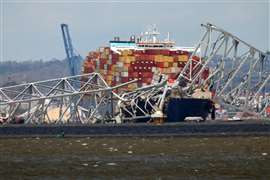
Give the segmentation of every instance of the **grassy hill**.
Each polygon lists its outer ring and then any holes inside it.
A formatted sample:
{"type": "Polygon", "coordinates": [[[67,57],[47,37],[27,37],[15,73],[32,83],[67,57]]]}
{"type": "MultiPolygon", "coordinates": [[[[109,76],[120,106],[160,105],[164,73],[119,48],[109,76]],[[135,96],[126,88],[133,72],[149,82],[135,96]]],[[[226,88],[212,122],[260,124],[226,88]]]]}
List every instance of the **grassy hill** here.
{"type": "Polygon", "coordinates": [[[17,84],[42,80],[54,78],[63,77],[68,75],[68,69],[67,62],[68,61],[64,60],[52,59],[54,60],[46,61],[33,61],[13,62],[15,61],[0,62],[0,87],[5,86],[17,84]]]}

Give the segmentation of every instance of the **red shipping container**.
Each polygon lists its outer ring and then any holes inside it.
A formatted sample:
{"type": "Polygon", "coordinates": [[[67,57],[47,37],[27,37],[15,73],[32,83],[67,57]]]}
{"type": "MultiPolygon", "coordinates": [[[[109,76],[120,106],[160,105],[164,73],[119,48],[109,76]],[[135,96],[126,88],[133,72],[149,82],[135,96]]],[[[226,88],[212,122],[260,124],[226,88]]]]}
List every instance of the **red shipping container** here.
{"type": "Polygon", "coordinates": [[[149,55],[148,58],[149,61],[154,61],[155,60],[155,56],[153,55],[149,55]]]}
{"type": "Polygon", "coordinates": [[[148,59],[149,55],[143,55],[141,60],[144,61],[148,59]]]}
{"type": "Polygon", "coordinates": [[[143,66],[139,67],[139,70],[144,73],[147,72],[151,72],[151,67],[144,65],[146,66],[143,66]]]}
{"type": "Polygon", "coordinates": [[[141,60],[142,56],[143,55],[135,55],[135,61],[140,60],[141,60]]]}
{"type": "Polygon", "coordinates": [[[168,55],[169,57],[170,53],[170,50],[162,49],[161,51],[160,49],[160,54],[164,55],[168,55]]]}
{"type": "Polygon", "coordinates": [[[179,53],[179,51],[169,51],[169,55],[172,56],[178,55],[179,53]]]}
{"type": "Polygon", "coordinates": [[[126,77],[121,77],[121,81],[122,83],[127,82],[128,82],[128,79],[130,78],[126,77]]]}
{"type": "Polygon", "coordinates": [[[176,79],[177,78],[177,74],[175,73],[169,73],[168,76],[169,79],[176,79]]]}
{"type": "Polygon", "coordinates": [[[178,57],[177,56],[173,56],[173,62],[178,62],[178,57]]]}
{"type": "Polygon", "coordinates": [[[130,66],[128,69],[129,74],[130,73],[132,73],[136,70],[134,70],[134,66],[130,66]]]}
{"type": "Polygon", "coordinates": [[[181,50],[177,50],[176,53],[178,55],[182,55],[183,53],[183,51],[181,50]]]}
{"type": "Polygon", "coordinates": [[[143,50],[138,50],[134,51],[134,54],[137,55],[141,55],[145,53],[145,51],[143,50]]]}
{"type": "Polygon", "coordinates": [[[106,64],[108,62],[104,59],[100,58],[99,60],[100,64],[106,64]]]}
{"type": "Polygon", "coordinates": [[[192,59],[196,61],[200,61],[200,58],[197,56],[192,56],[192,59]]]}
{"type": "Polygon", "coordinates": [[[116,64],[119,60],[118,58],[112,58],[112,64],[116,64]]]}
{"type": "Polygon", "coordinates": [[[108,70],[112,70],[112,65],[108,65],[108,70]]]}
{"type": "Polygon", "coordinates": [[[146,51],[145,49],[145,54],[150,55],[154,55],[156,53],[155,50],[147,49],[146,51]]]}
{"type": "Polygon", "coordinates": [[[104,64],[100,63],[99,65],[99,69],[104,69],[104,64]]]}
{"type": "Polygon", "coordinates": [[[112,59],[118,59],[119,58],[119,54],[113,53],[111,53],[112,59]]]}
{"type": "Polygon", "coordinates": [[[152,78],[145,78],[144,81],[145,83],[150,84],[152,82],[152,78]]]}
{"type": "Polygon", "coordinates": [[[205,80],[206,79],[209,77],[209,71],[210,70],[206,69],[202,72],[201,78],[205,80]]]}
{"type": "Polygon", "coordinates": [[[270,104],[265,110],[267,115],[269,116],[270,114],[270,104]]]}
{"type": "Polygon", "coordinates": [[[139,76],[138,72],[133,72],[132,74],[133,78],[138,78],[139,76]]]}
{"type": "Polygon", "coordinates": [[[137,66],[140,65],[140,60],[137,60],[133,63],[137,66]]]}
{"type": "Polygon", "coordinates": [[[97,66],[97,62],[96,61],[92,61],[93,65],[96,67],[97,66]]]}
{"type": "Polygon", "coordinates": [[[178,67],[183,67],[187,64],[185,62],[178,62],[178,67]]]}
{"type": "Polygon", "coordinates": [[[153,73],[151,72],[144,72],[144,77],[147,78],[152,78],[153,77],[153,73]]]}
{"type": "Polygon", "coordinates": [[[149,55],[144,55],[143,59],[141,60],[143,61],[147,61],[149,59],[149,55]]]}
{"type": "Polygon", "coordinates": [[[146,61],[141,61],[141,65],[142,64],[149,66],[154,64],[152,63],[155,61],[151,60],[144,60],[146,61]]]}
{"type": "Polygon", "coordinates": [[[156,62],[156,66],[160,68],[164,68],[164,63],[162,62],[156,62]]]}

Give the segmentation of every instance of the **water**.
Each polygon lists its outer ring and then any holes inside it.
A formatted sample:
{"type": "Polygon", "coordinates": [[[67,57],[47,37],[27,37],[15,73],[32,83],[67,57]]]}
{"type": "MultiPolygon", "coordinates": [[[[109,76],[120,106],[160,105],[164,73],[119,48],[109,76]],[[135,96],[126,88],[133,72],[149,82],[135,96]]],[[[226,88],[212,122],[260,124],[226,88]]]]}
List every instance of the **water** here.
{"type": "Polygon", "coordinates": [[[230,179],[234,178],[239,179],[270,179],[270,137],[211,137],[207,138],[203,137],[189,138],[179,137],[153,138],[119,138],[89,138],[26,138],[0,139],[0,179],[184,179],[230,179]]]}

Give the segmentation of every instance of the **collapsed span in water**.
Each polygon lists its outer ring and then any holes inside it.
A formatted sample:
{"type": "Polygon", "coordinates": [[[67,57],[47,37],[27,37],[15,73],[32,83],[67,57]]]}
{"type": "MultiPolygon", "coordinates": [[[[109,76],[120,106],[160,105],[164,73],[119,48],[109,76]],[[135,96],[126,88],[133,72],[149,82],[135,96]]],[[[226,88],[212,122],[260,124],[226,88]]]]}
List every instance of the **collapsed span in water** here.
{"type": "Polygon", "coordinates": [[[270,56],[230,33],[210,23],[202,26],[205,32],[195,48],[181,48],[174,46],[174,42],[169,39],[160,42],[157,37],[158,33],[156,29],[138,39],[134,37],[129,41],[121,41],[117,39],[110,42],[110,47],[101,48],[98,52],[90,52],[84,63],[84,73],[89,73],[81,75],[0,88],[0,106],[3,114],[1,118],[4,123],[22,122],[27,123],[80,123],[84,124],[103,123],[147,122],[158,119],[162,122],[172,119],[181,121],[188,117],[198,116],[205,120],[209,114],[220,119],[242,119],[247,118],[260,119],[269,117],[269,82],[270,78],[269,69],[270,56]],[[173,110],[176,106],[183,112],[178,115],[177,111],[173,110]]]}

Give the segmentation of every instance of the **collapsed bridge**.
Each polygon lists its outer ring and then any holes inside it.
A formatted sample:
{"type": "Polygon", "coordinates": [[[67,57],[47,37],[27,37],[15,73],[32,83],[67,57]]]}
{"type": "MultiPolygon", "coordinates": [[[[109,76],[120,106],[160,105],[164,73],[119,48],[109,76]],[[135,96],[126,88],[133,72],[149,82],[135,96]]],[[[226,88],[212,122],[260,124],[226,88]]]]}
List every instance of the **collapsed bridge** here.
{"type": "Polygon", "coordinates": [[[270,97],[269,93],[270,85],[270,60],[269,55],[261,51],[232,34],[214,25],[209,24],[201,24],[204,31],[203,35],[183,68],[174,82],[170,82],[166,76],[162,77],[159,82],[154,82],[149,85],[141,87],[131,91],[118,91],[123,87],[136,82],[135,80],[110,87],[99,73],[92,73],[24,84],[0,88],[0,109],[5,119],[5,123],[13,123],[22,119],[26,123],[35,123],[39,124],[48,123],[78,123],[85,124],[119,122],[134,122],[135,120],[147,118],[149,119],[167,117],[164,112],[171,98],[194,98],[198,94],[210,93],[212,97],[206,96],[217,105],[219,109],[225,109],[228,113],[228,117],[232,117],[241,112],[247,112],[254,118],[268,118],[267,109],[270,104],[270,97]],[[207,69],[209,69],[209,75],[206,79],[203,73],[207,69]]]}

